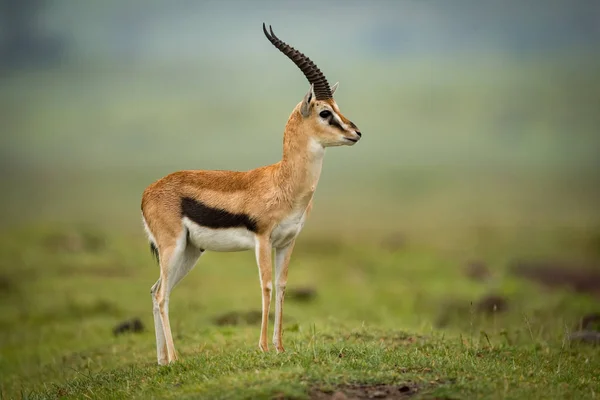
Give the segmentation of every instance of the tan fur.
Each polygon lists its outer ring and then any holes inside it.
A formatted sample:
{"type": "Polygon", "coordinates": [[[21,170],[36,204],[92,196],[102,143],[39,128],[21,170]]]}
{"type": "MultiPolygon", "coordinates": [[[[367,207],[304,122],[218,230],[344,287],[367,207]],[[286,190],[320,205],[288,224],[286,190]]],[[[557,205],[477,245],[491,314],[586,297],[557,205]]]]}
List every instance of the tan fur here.
{"type": "MultiPolygon", "coordinates": [[[[361,137],[357,128],[343,116],[334,100],[317,101],[309,99],[310,115],[304,118],[300,111],[303,102],[295,107],[285,127],[282,160],[275,164],[243,172],[232,171],[196,170],[175,172],[155,182],[145,189],[142,199],[142,212],[150,233],[158,249],[161,273],[159,281],[152,288],[159,363],[163,364],[174,361],[177,357],[172,339],[168,315],[168,300],[171,289],[192,268],[201,252],[194,253],[194,249],[185,249],[184,271],[173,271],[179,261],[170,259],[177,253],[183,227],[181,212],[181,197],[191,197],[211,207],[225,210],[231,213],[246,214],[257,222],[256,244],[256,254],[262,290],[262,310],[263,314],[259,346],[263,351],[267,351],[267,328],[272,286],[272,250],[271,233],[287,217],[297,212],[308,214],[312,206],[312,199],[320,176],[324,147],[355,144],[346,138],[357,140],[361,137]],[[334,111],[348,128],[343,132],[325,123],[318,113],[325,109],[334,111]],[[161,327],[165,335],[160,337],[161,327]],[[163,337],[166,344],[161,345],[163,337]]],[[[281,251],[283,255],[279,260],[277,279],[277,313],[273,341],[278,351],[283,351],[282,336],[282,315],[283,295],[287,278],[287,270],[295,240],[294,236],[290,242],[275,251],[281,251]]]]}

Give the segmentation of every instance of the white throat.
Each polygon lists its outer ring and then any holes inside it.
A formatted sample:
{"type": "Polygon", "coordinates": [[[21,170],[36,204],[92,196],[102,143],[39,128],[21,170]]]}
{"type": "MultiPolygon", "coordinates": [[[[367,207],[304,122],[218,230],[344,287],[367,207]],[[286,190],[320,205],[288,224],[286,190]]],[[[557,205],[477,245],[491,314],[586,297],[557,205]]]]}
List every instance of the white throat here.
{"type": "Polygon", "coordinates": [[[308,155],[307,171],[307,175],[306,179],[313,193],[316,188],[322,169],[322,166],[325,153],[325,148],[319,143],[315,139],[311,138],[308,143],[308,155]]]}

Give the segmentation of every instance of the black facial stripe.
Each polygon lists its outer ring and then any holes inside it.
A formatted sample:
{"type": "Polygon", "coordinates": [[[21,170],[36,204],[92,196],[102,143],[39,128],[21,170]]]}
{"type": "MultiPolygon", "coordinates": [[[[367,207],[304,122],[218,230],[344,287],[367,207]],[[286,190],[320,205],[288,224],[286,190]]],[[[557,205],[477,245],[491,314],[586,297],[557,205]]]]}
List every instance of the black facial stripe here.
{"type": "Polygon", "coordinates": [[[244,227],[250,231],[257,233],[258,229],[256,221],[246,214],[235,214],[221,209],[209,207],[194,199],[185,196],[181,200],[181,215],[187,217],[199,225],[216,229],[225,228],[244,227]]]}
{"type": "Polygon", "coordinates": [[[345,131],[341,124],[335,119],[333,115],[329,118],[329,123],[330,125],[335,127],[341,130],[341,131],[345,131]]]}

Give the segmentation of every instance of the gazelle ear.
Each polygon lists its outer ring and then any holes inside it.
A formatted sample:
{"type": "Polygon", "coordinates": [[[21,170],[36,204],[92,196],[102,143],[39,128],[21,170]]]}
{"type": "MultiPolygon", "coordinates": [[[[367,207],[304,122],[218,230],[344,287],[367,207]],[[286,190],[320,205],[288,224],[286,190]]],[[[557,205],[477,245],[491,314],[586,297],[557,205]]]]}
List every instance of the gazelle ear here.
{"type": "Polygon", "coordinates": [[[305,95],[301,105],[301,109],[300,110],[303,117],[307,118],[310,114],[311,102],[314,97],[315,97],[314,92],[314,87],[312,83],[310,87],[310,88],[306,95],[305,95]]]}
{"type": "Polygon", "coordinates": [[[333,96],[335,92],[339,85],[339,82],[337,82],[332,86],[331,91],[332,96],[333,96]]]}

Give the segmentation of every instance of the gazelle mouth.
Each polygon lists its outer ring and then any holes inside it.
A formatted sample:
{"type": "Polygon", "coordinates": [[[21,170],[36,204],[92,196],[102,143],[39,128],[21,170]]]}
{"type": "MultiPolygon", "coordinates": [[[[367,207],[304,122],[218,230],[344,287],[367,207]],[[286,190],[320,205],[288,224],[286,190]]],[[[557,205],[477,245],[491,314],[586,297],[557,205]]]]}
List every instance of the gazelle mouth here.
{"type": "Polygon", "coordinates": [[[354,139],[346,137],[345,138],[345,139],[355,143],[358,142],[358,139],[354,139]]]}

